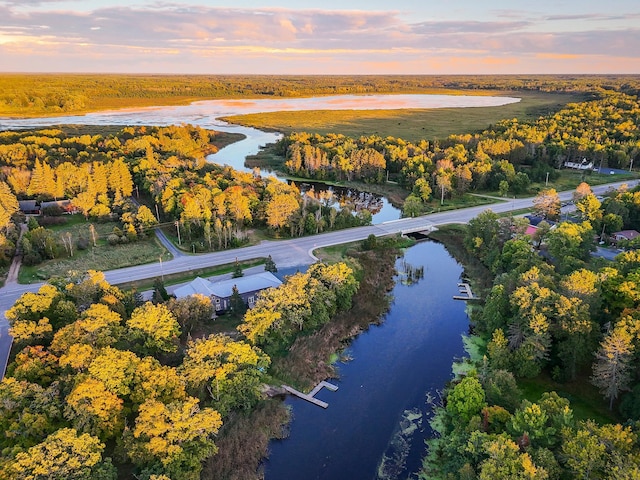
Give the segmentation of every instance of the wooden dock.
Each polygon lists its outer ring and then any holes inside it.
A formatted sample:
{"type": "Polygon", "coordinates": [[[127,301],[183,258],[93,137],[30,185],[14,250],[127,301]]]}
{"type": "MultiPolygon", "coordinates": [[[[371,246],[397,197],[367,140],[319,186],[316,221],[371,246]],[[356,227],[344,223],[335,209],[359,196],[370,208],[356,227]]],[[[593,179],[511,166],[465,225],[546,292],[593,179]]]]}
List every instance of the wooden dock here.
{"type": "Polygon", "coordinates": [[[474,300],[479,298],[475,297],[472,292],[470,285],[467,283],[458,283],[459,290],[462,295],[459,295],[453,296],[453,299],[458,300],[474,300]]]}
{"type": "Polygon", "coordinates": [[[329,404],[314,397],[322,388],[326,388],[331,391],[336,391],[338,388],[338,386],[329,383],[325,381],[321,381],[309,394],[305,394],[293,388],[286,385],[281,386],[289,393],[305,400],[316,405],[326,409],[329,404]]]}

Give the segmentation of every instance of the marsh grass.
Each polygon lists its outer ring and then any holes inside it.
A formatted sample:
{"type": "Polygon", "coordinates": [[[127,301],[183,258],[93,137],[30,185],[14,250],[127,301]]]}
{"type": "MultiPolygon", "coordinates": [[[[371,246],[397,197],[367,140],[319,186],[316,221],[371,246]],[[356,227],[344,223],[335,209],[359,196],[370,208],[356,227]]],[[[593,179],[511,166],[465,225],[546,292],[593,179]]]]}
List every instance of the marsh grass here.
{"type": "MultiPolygon", "coordinates": [[[[390,136],[414,142],[424,139],[428,140],[445,138],[453,134],[461,134],[483,130],[503,119],[517,118],[522,122],[534,120],[541,116],[556,112],[569,103],[586,100],[586,95],[534,92],[494,92],[482,92],[488,94],[519,97],[521,102],[495,107],[423,109],[375,110],[343,110],[295,111],[251,114],[225,117],[225,121],[236,123],[261,129],[278,131],[287,134],[298,131],[323,134],[332,133],[340,133],[352,137],[377,135],[383,138],[390,136]]],[[[475,91],[463,91],[459,94],[476,94],[475,91]]]]}
{"type": "Polygon", "coordinates": [[[218,450],[217,454],[207,459],[200,477],[203,480],[246,480],[263,478],[259,468],[260,463],[266,456],[269,442],[273,439],[280,439],[288,437],[288,430],[287,426],[290,420],[290,412],[284,403],[278,399],[270,399],[262,402],[253,410],[249,413],[235,412],[225,420],[216,440],[218,450]]]}

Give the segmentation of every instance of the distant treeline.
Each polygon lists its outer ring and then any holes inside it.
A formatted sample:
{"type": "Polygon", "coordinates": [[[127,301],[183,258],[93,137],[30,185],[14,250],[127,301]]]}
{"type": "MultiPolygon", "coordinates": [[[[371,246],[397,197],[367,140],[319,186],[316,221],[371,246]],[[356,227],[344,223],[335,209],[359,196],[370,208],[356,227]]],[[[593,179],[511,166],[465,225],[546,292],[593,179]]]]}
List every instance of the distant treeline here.
{"type": "Polygon", "coordinates": [[[536,75],[500,76],[438,76],[410,75],[380,76],[369,75],[357,76],[278,76],[258,75],[254,76],[212,75],[116,75],[90,74],[4,74],[0,78],[0,114],[23,115],[52,114],[64,112],[75,112],[123,106],[122,99],[153,99],[176,102],[199,98],[280,97],[296,97],[331,94],[424,93],[430,90],[526,90],[552,92],[590,92],[602,90],[613,90],[636,95],[640,90],[640,76],[591,76],[569,75],[554,76],[536,75]]]}

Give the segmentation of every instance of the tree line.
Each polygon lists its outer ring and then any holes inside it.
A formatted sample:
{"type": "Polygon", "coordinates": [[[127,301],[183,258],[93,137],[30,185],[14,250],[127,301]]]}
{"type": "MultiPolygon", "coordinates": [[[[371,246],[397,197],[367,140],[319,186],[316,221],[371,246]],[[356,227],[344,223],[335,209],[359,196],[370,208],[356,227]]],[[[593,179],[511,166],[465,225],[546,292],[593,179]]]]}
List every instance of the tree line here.
{"type": "Polygon", "coordinates": [[[257,75],[248,77],[239,75],[159,75],[24,74],[3,74],[0,78],[0,112],[6,114],[35,115],[82,112],[90,110],[129,106],[138,99],[160,100],[170,102],[209,98],[295,97],[334,94],[415,93],[455,93],[460,90],[525,90],[551,92],[590,92],[594,90],[610,90],[636,94],[639,90],[638,78],[634,76],[575,76],[559,75],[555,76],[535,75],[506,76],[494,75],[479,76],[377,75],[342,76],[338,75],[304,76],[279,76],[257,75]]]}

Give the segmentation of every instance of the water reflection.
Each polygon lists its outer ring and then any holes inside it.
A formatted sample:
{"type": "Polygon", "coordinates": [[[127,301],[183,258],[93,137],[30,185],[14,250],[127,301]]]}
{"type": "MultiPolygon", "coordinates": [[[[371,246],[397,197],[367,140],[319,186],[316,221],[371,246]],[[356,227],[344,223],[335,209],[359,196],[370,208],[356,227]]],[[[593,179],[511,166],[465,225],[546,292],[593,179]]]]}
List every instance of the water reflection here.
{"type": "Polygon", "coordinates": [[[463,269],[440,244],[428,240],[409,248],[395,266],[400,271],[424,267],[424,277],[412,282],[406,282],[406,276],[400,276],[392,292],[393,303],[382,325],[372,327],[353,341],[343,357],[353,359],[339,364],[340,378],[331,381],[340,387],[336,392],[322,391],[316,395],[330,406],[325,410],[295,397],[285,401],[294,409],[289,439],[271,442],[269,459],[265,462],[265,480],[342,480],[405,479],[418,470],[425,452],[424,440],[432,434],[427,423],[432,411],[429,399],[437,398],[447,381],[452,378],[451,365],[453,359],[464,355],[461,334],[468,332],[469,322],[464,302],[453,300],[463,269]]]}
{"type": "Polygon", "coordinates": [[[295,183],[304,195],[308,197],[314,201],[327,207],[334,207],[340,209],[347,209],[355,214],[362,212],[366,210],[372,215],[372,223],[377,224],[400,218],[402,212],[395,207],[384,197],[380,195],[351,188],[329,185],[317,182],[290,182],[295,183]]]}

